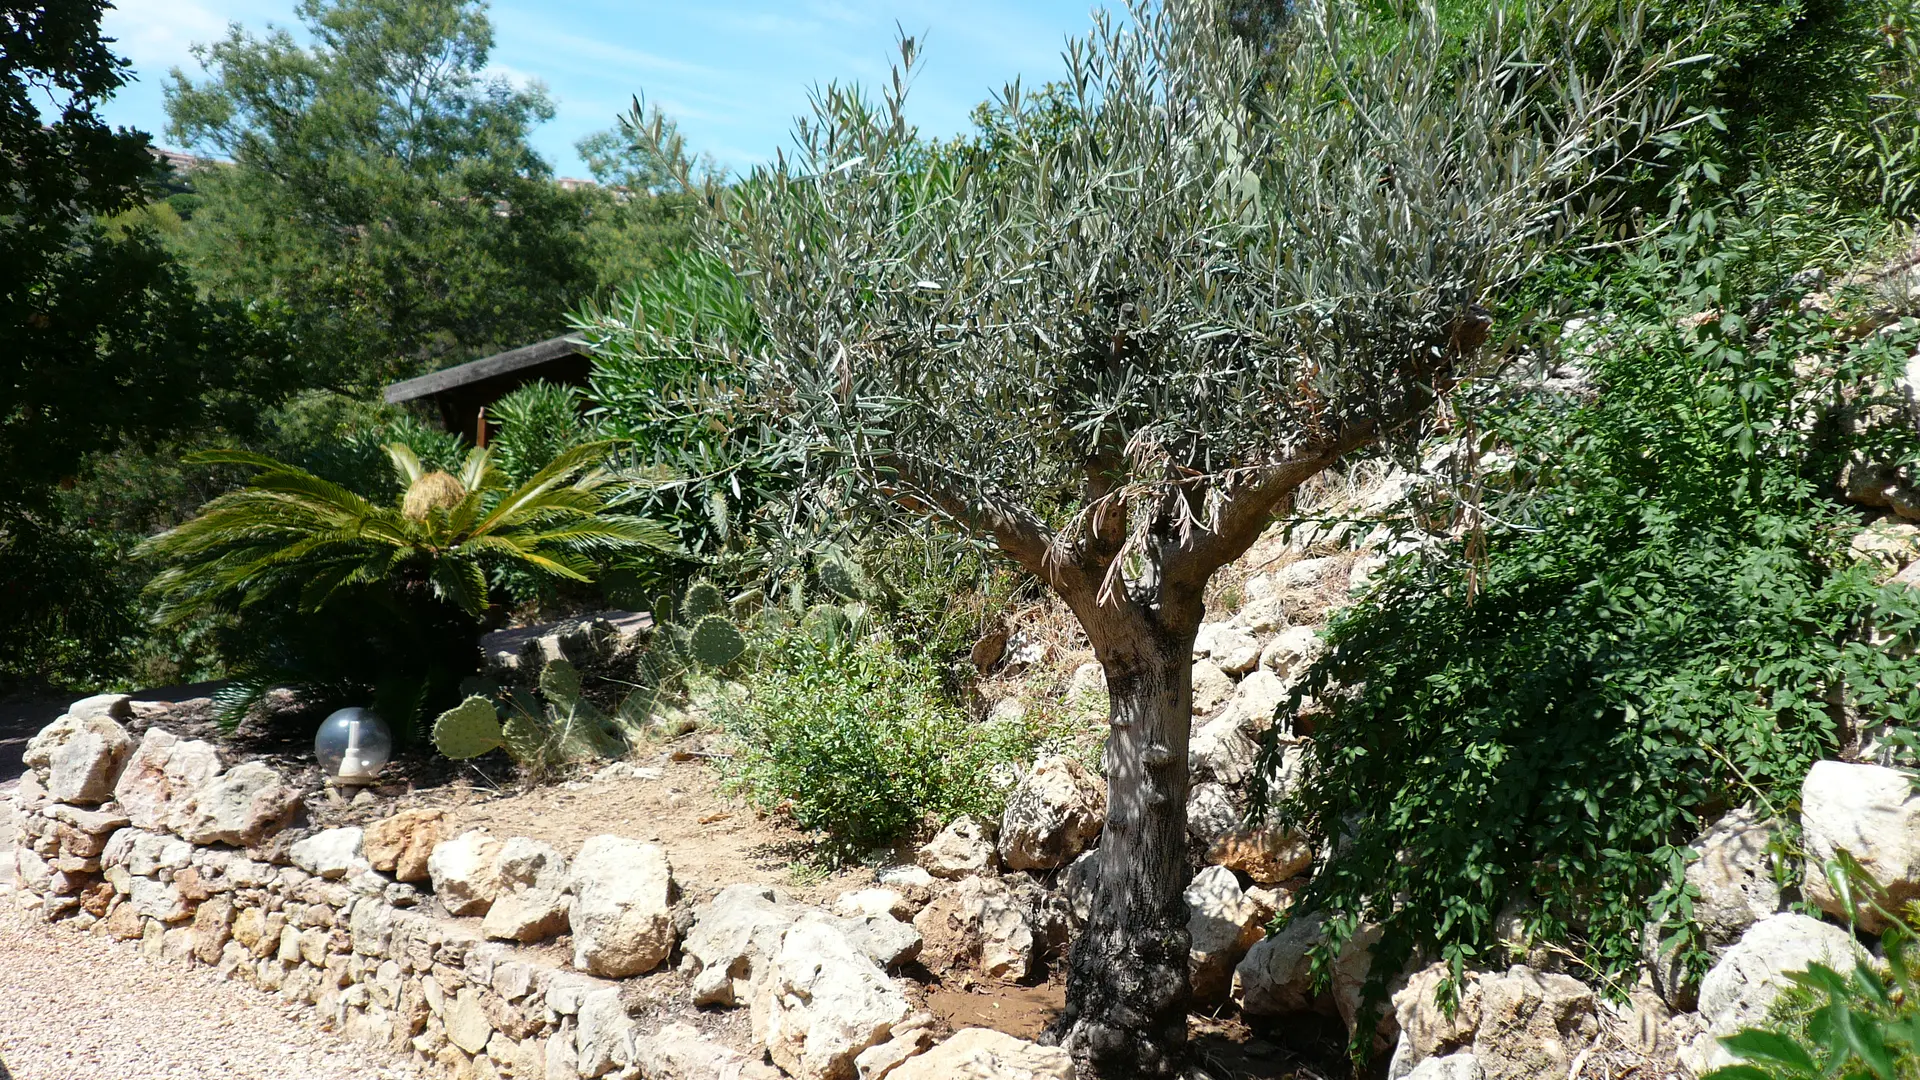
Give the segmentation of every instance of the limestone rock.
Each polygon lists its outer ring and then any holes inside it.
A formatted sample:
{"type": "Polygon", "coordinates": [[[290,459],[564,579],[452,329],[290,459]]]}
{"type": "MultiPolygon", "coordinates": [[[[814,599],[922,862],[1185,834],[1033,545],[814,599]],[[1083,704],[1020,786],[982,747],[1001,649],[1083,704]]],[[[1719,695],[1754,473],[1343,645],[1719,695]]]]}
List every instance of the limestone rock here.
{"type": "Polygon", "coordinates": [[[570,924],[574,939],[574,967],[599,976],[621,977],[645,973],[665,961],[672,947],[674,932],[671,912],[673,881],[666,854],[659,846],[617,836],[603,835],[588,839],[573,863],[570,924]]]}
{"type": "Polygon", "coordinates": [[[545,842],[523,837],[513,837],[502,843],[495,857],[493,875],[501,890],[517,887],[538,888],[560,891],[566,887],[568,879],[568,862],[559,851],[545,842]]]}
{"type": "Polygon", "coordinates": [[[65,714],[44,728],[28,742],[22,758],[27,767],[37,772],[49,798],[56,802],[91,805],[109,800],[133,746],[123,727],[107,715],[97,713],[83,717],[65,714]]]}
{"type": "Polygon", "coordinates": [[[1294,626],[1283,631],[1266,645],[1261,654],[1261,666],[1284,680],[1293,680],[1319,656],[1324,647],[1316,629],[1310,626],[1294,626]]]}
{"type": "Polygon", "coordinates": [[[489,908],[482,922],[482,934],[489,939],[534,943],[568,932],[570,917],[570,897],[558,890],[552,889],[519,887],[498,895],[489,908]]]}
{"type": "Polygon", "coordinates": [[[1196,658],[1207,658],[1221,671],[1228,674],[1243,674],[1253,669],[1259,661],[1260,649],[1252,635],[1244,630],[1226,623],[1206,623],[1201,626],[1196,636],[1194,651],[1196,658]]]}
{"type": "Polygon", "coordinates": [[[1066,699],[1068,704],[1097,710],[1104,714],[1108,707],[1108,695],[1104,670],[1098,662],[1087,662],[1076,667],[1069,680],[1066,692],[1066,699]]]}
{"type": "Polygon", "coordinates": [[[889,1080],[1074,1080],[1075,1072],[1071,1058],[1064,1049],[1038,1045],[991,1029],[969,1028],[962,1030],[931,1050],[907,1061],[889,1074],[889,1080]]]}
{"type": "Polygon", "coordinates": [[[1389,1069],[1389,1080],[1402,1077],[1430,1059],[1441,1058],[1471,1044],[1480,1019],[1479,973],[1468,972],[1457,992],[1457,1008],[1450,1014],[1438,1004],[1438,990],[1450,975],[1450,968],[1445,962],[1437,962],[1411,975],[1405,986],[1391,997],[1399,1035],[1398,1045],[1389,1069]]]}
{"type": "Polygon", "coordinates": [[[1592,1043],[1598,1032],[1595,993],[1578,980],[1562,974],[1546,974],[1518,965],[1503,976],[1482,979],[1478,984],[1479,1018],[1472,1051],[1488,1080],[1523,1080],[1565,1078],[1573,1057],[1592,1043]]]}
{"type": "Polygon", "coordinates": [[[996,857],[994,846],[979,822],[964,816],[952,822],[919,851],[917,858],[920,867],[936,877],[952,879],[985,872],[993,868],[996,857]]]}
{"type": "Polygon", "coordinates": [[[1707,1029],[1682,1053],[1682,1060],[1698,1073],[1733,1063],[1731,1055],[1718,1045],[1717,1038],[1764,1021],[1782,990],[1788,985],[1785,976],[1817,962],[1842,973],[1851,970],[1867,953],[1845,930],[1803,915],[1788,913],[1774,915],[1755,924],[1722,957],[1701,981],[1698,1012],[1707,1029]]]}
{"type": "Polygon", "coordinates": [[[1316,914],[1292,920],[1277,933],[1253,944],[1235,969],[1233,993],[1248,1016],[1278,1016],[1324,1009],[1314,993],[1308,952],[1325,937],[1322,918],[1316,914]]]}
{"type": "Polygon", "coordinates": [[[335,880],[346,877],[353,870],[367,867],[367,862],[363,855],[363,830],[357,826],[322,831],[293,844],[289,851],[293,864],[301,869],[322,879],[335,880]]]}
{"type": "Polygon", "coordinates": [[[1210,714],[1231,698],[1235,688],[1234,682],[1219,666],[1208,660],[1199,660],[1193,664],[1191,678],[1194,716],[1210,714]]]}
{"type": "Polygon", "coordinates": [[[301,798],[270,766],[258,761],[239,764],[190,794],[170,823],[182,838],[199,845],[221,843],[237,846],[255,845],[287,826],[301,807],[301,798]]]}
{"type": "Polygon", "coordinates": [[[637,1036],[633,1041],[632,1064],[648,1080],[775,1080],[779,1075],[777,1071],[703,1035],[694,1027],[685,1023],[673,1023],[652,1035],[637,1036]]]}
{"type": "Polygon", "coordinates": [[[1276,884],[1300,875],[1312,865],[1313,853],[1303,838],[1291,829],[1269,823],[1257,826],[1243,826],[1215,839],[1207,851],[1206,860],[1209,864],[1222,866],[1244,873],[1260,884],[1276,884]]]}
{"type": "Polygon", "coordinates": [[[908,1000],[877,965],[833,927],[822,921],[800,921],[785,933],[753,995],[752,1022],[755,1041],[765,1045],[772,1061],[795,1080],[853,1080],[857,1054],[888,1039],[893,1029],[912,1013],[908,1000]]]}
{"type": "Polygon", "coordinates": [[[1264,936],[1262,906],[1246,897],[1233,873],[1221,867],[1208,867],[1200,872],[1183,893],[1189,910],[1188,928],[1190,935],[1189,969],[1194,1000],[1206,1007],[1223,1003],[1230,997],[1234,969],[1252,945],[1264,936]]]}
{"type": "Polygon", "coordinates": [[[133,718],[131,698],[125,694],[108,693],[91,696],[72,703],[67,710],[67,715],[79,720],[106,719],[123,722],[133,718]]]}
{"type": "Polygon", "coordinates": [[[1005,866],[1016,870],[1049,869],[1067,864],[1097,838],[1105,823],[1106,786],[1078,762],[1061,755],[1040,759],[1009,798],[1001,823],[999,854],[1005,866]]]}
{"type": "Polygon", "coordinates": [[[775,950],[787,928],[797,920],[802,909],[777,889],[742,883],[724,887],[713,900],[695,910],[694,923],[682,943],[683,967],[692,977],[693,1004],[733,1006],[746,1000],[755,977],[775,950]]]}
{"type": "Polygon", "coordinates": [[[364,854],[374,869],[391,875],[399,882],[415,882],[430,879],[428,864],[433,848],[445,838],[448,826],[444,812],[436,809],[415,809],[401,812],[366,827],[364,837],[364,854]]]}
{"type": "Polygon", "coordinates": [[[1856,559],[1877,561],[1892,570],[1898,570],[1920,557],[1920,527],[1889,516],[1871,523],[1854,536],[1850,543],[1850,550],[1856,559]]]}
{"type": "Polygon", "coordinates": [[[832,910],[836,916],[857,918],[883,916],[909,921],[917,909],[901,892],[886,888],[868,888],[843,892],[835,900],[832,910]]]}
{"type": "Polygon", "coordinates": [[[582,1001],[578,1011],[578,1026],[576,1037],[579,1076],[600,1077],[630,1065],[635,1047],[636,1023],[626,1012],[616,987],[588,993],[582,1001]]]}
{"type": "Polygon", "coordinates": [[[219,773],[220,762],[217,750],[212,744],[202,741],[182,741],[164,729],[154,727],[147,730],[132,753],[114,789],[114,797],[135,826],[145,829],[167,828],[176,809],[191,793],[211,782],[219,773]]]}
{"type": "Polygon", "coordinates": [[[1189,745],[1189,766],[1194,776],[1228,785],[1239,785],[1252,770],[1256,751],[1254,744],[1244,733],[1239,717],[1230,709],[1193,732],[1189,745]]]}
{"type": "Polygon", "coordinates": [[[921,962],[934,972],[974,970],[989,977],[1012,983],[1026,977],[1032,970],[1036,941],[1025,906],[1005,882],[997,878],[969,877],[946,887],[918,914],[913,924],[922,939],[921,962]]]}
{"type": "Polygon", "coordinates": [[[908,1060],[930,1048],[933,1043],[933,1017],[926,1012],[915,1014],[894,1027],[888,1041],[870,1047],[856,1056],[855,1065],[858,1080],[884,1080],[908,1060]]]}
{"type": "MultiPolygon", "coordinates": [[[[1920,895],[1920,797],[1908,775],[1882,766],[1824,761],[1815,764],[1803,783],[1801,820],[1808,857],[1805,879],[1806,896],[1823,910],[1844,919],[1849,914],[1826,880],[1821,865],[1843,850],[1855,857],[1880,891],[1879,904],[1895,911],[1920,895]]],[[[1862,930],[1875,934],[1885,929],[1886,919],[1862,898],[1851,913],[1862,930]]]]}
{"type": "Polygon", "coordinates": [[[499,892],[496,862],[502,843],[482,830],[475,829],[438,844],[430,852],[428,868],[434,891],[450,914],[463,916],[485,914],[499,892]]]}
{"type": "Polygon", "coordinates": [[[1282,678],[1268,670],[1261,669],[1251,672],[1241,680],[1222,715],[1236,720],[1243,730],[1253,732],[1263,731],[1272,726],[1276,710],[1287,700],[1289,693],[1288,686],[1282,678]]]}
{"type": "Polygon", "coordinates": [[[1225,785],[1215,782],[1200,782],[1192,785],[1189,790],[1187,817],[1189,836],[1199,851],[1210,849],[1216,840],[1232,833],[1241,826],[1245,815],[1235,795],[1225,785]]]}
{"type": "Polygon", "coordinates": [[[1427,1059],[1407,1074],[1406,1080],[1483,1080],[1485,1073],[1479,1060],[1469,1051],[1446,1056],[1427,1059]]]}
{"type": "Polygon", "coordinates": [[[1090,917],[1097,885],[1099,850],[1093,849],[1083,854],[1067,867],[1060,877],[1059,887],[1076,926],[1083,925],[1090,917]]]}

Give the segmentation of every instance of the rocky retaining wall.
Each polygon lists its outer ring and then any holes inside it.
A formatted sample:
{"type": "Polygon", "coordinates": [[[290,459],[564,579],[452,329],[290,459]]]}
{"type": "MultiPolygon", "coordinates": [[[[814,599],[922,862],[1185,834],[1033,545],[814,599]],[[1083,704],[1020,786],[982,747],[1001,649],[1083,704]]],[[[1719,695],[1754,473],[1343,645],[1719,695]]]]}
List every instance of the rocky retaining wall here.
{"type": "MultiPolygon", "coordinates": [[[[102,696],[76,703],[30,742],[15,802],[15,905],[48,921],[130,942],[156,960],[213,966],[219,974],[299,1004],[351,1039],[392,1048],[457,1077],[573,1078],[642,1077],[652,1080],[914,1080],[1073,1077],[1065,1052],[975,1028],[935,1045],[932,1017],[913,1007],[914,984],[898,971],[921,955],[922,932],[895,916],[920,908],[892,890],[849,893],[832,913],[794,902],[773,888],[734,884],[703,905],[678,903],[667,855],[658,846],[612,835],[592,837],[570,859],[541,841],[471,832],[451,837],[439,811],[411,809],[365,827],[304,828],[303,797],[265,763],[224,764],[216,747],[150,728],[137,744],[120,724],[131,708],[126,697],[102,696]],[[642,983],[676,957],[690,982],[642,983]],[[724,1012],[695,1006],[750,1006],[751,1037],[724,1012]]],[[[919,871],[920,892],[934,880],[919,871]]]]}

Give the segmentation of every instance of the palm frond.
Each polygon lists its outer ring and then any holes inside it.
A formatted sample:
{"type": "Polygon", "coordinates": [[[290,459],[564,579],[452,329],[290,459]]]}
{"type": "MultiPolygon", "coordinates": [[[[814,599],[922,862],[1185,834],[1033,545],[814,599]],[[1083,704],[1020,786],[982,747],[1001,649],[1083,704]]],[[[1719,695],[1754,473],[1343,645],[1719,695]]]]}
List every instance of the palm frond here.
{"type": "Polygon", "coordinates": [[[603,458],[613,445],[611,441],[602,440],[577,446],[560,454],[518,489],[503,498],[475,528],[476,533],[490,532],[513,520],[529,506],[535,504],[544,495],[593,462],[603,458]]]}
{"type": "Polygon", "coordinates": [[[384,446],[404,489],[419,479],[426,471],[417,454],[407,443],[395,441],[384,446]]]}

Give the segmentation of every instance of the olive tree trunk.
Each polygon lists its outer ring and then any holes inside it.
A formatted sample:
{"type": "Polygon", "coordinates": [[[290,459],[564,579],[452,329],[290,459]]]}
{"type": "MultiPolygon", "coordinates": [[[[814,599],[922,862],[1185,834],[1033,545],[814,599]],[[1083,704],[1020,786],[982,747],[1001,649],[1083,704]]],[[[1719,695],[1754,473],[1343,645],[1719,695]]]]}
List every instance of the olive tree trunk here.
{"type": "Polygon", "coordinates": [[[1105,763],[1109,813],[1096,858],[1096,890],[1089,919],[1071,949],[1066,1007],[1053,1032],[1073,1055],[1084,1079],[1175,1077],[1185,1064],[1186,1026],[1190,994],[1186,903],[1188,756],[1192,696],[1191,651],[1201,612],[1197,598],[1170,623],[1154,615],[1083,610],[1082,621],[1106,675],[1110,704],[1110,731],[1105,763]]]}

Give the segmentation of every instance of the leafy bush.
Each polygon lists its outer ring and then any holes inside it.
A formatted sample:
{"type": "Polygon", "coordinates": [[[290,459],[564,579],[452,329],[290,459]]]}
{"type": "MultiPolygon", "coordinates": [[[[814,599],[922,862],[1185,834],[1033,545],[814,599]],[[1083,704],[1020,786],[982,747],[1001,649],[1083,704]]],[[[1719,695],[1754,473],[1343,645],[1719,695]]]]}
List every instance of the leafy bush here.
{"type": "Polygon", "coordinates": [[[824,833],[831,859],[856,857],[899,840],[929,815],[944,820],[965,813],[997,818],[1008,792],[994,779],[1010,780],[1007,764],[1027,765],[1052,734],[1043,723],[975,723],[942,694],[938,672],[924,659],[905,659],[885,636],[844,637],[795,631],[761,645],[762,666],[749,678],[749,697],[723,720],[739,747],[734,779],[758,807],[785,810],[800,827],[824,833]]]}
{"type": "MultiPolygon", "coordinates": [[[[1881,643],[1913,639],[1920,611],[1906,589],[1884,589],[1846,552],[1857,514],[1822,498],[1847,450],[1827,406],[1853,400],[1858,420],[1873,414],[1866,388],[1888,384],[1917,338],[1913,323],[1864,341],[1847,339],[1840,319],[1800,310],[1792,294],[1729,295],[1740,235],[1677,237],[1665,261],[1643,260],[1609,287],[1612,303],[1585,358],[1595,389],[1586,395],[1501,394],[1470,409],[1462,450],[1479,456],[1484,498],[1419,506],[1420,520],[1461,527],[1464,542],[1425,541],[1393,563],[1368,596],[1330,623],[1329,650],[1305,678],[1295,702],[1318,699],[1314,748],[1303,784],[1282,809],[1335,849],[1295,910],[1327,910],[1338,939],[1366,920],[1383,924],[1371,988],[1418,953],[1462,967],[1487,963],[1502,909],[1522,909],[1532,935],[1565,943],[1600,976],[1626,975],[1639,964],[1639,933],[1650,915],[1677,927],[1692,899],[1682,878],[1687,843],[1713,815],[1756,797],[1789,806],[1811,761],[1835,752],[1843,716],[1907,726],[1920,717],[1920,660],[1864,641],[1869,625],[1881,643]]],[[[1705,957],[1683,931],[1675,945],[1697,972],[1705,957]]]]}
{"type": "Polygon", "coordinates": [[[548,462],[567,451],[592,440],[594,434],[581,417],[582,393],[572,387],[536,381],[497,400],[488,410],[489,423],[498,427],[489,445],[504,472],[515,482],[524,482],[548,462]]]}

